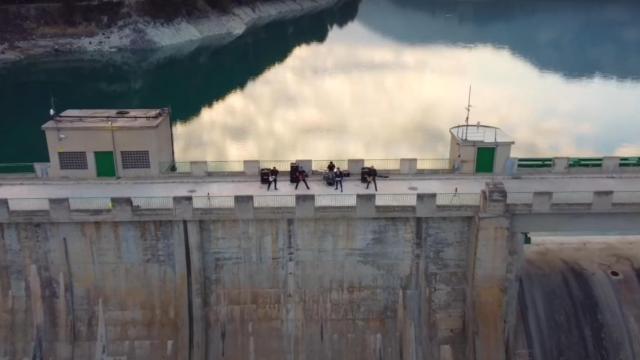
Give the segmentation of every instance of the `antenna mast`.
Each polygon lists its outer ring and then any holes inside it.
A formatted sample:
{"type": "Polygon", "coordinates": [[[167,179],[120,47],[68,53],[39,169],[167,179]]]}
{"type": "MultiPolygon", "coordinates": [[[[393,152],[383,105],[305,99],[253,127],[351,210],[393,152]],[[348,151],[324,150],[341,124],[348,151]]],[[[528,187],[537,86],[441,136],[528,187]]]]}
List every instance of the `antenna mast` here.
{"type": "Polygon", "coordinates": [[[471,83],[469,86],[468,99],[468,103],[466,108],[465,108],[467,112],[465,120],[465,127],[464,140],[467,140],[468,130],[468,126],[469,118],[471,107],[470,101],[471,93],[471,83]]]}
{"type": "Polygon", "coordinates": [[[55,107],[54,98],[55,97],[51,96],[50,101],[50,107],[49,114],[52,119],[54,118],[55,112],[55,107]]]}

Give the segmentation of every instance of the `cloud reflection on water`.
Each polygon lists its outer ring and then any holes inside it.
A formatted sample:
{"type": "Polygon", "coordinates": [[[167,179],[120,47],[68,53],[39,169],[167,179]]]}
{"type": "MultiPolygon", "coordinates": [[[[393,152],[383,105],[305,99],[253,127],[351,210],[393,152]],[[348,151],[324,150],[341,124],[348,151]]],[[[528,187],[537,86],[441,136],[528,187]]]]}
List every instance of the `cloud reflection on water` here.
{"type": "Polygon", "coordinates": [[[384,45],[335,41],[298,47],[283,63],[268,70],[245,87],[206,107],[191,120],[175,125],[176,157],[181,160],[298,159],[353,158],[446,157],[448,153],[448,128],[464,121],[467,86],[473,84],[471,121],[499,126],[516,139],[514,155],[524,156],[620,154],[637,155],[640,149],[634,135],[640,133],[639,118],[630,118],[627,114],[640,114],[640,86],[635,82],[601,78],[570,80],[555,74],[542,72],[507,50],[486,45],[473,47],[384,45]]]}

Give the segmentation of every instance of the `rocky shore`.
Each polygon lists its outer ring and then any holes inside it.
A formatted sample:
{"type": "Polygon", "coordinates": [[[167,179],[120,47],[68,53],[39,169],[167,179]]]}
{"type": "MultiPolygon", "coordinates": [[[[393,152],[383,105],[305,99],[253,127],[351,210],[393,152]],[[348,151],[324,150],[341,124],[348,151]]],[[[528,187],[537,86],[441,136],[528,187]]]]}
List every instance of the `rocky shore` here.
{"type": "Polygon", "coordinates": [[[160,21],[145,17],[135,16],[121,20],[112,26],[99,31],[89,28],[85,31],[80,30],[71,34],[62,32],[61,35],[46,34],[25,39],[0,38],[0,62],[15,61],[29,56],[56,53],[94,52],[159,48],[172,45],[195,43],[201,40],[223,44],[232,40],[252,28],[277,20],[287,19],[322,10],[337,4],[340,0],[275,0],[248,6],[238,6],[225,13],[213,11],[196,17],[180,18],[170,21],[160,21]]]}

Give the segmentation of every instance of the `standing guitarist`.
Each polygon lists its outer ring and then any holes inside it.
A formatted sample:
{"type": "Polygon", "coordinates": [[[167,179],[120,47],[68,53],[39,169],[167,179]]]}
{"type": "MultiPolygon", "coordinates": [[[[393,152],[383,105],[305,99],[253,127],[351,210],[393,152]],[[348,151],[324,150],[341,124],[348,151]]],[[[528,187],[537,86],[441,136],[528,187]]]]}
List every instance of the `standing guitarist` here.
{"type": "Polygon", "coordinates": [[[377,185],[376,178],[378,174],[377,175],[377,171],[374,166],[371,166],[367,177],[367,184],[366,189],[368,189],[371,182],[373,182],[376,193],[377,191],[377,185]]]}

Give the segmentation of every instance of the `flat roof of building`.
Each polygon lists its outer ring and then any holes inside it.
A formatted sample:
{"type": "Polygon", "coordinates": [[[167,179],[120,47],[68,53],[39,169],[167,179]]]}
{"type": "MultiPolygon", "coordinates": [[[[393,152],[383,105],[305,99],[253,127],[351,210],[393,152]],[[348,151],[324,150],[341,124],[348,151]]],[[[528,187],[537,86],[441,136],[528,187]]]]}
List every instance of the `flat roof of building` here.
{"type": "Polygon", "coordinates": [[[54,116],[54,118],[43,125],[42,129],[60,128],[71,129],[81,129],[128,128],[143,128],[156,127],[169,116],[168,109],[165,108],[161,109],[70,109],[54,116]]]}
{"type": "Polygon", "coordinates": [[[467,142],[471,143],[475,142],[494,143],[514,143],[513,139],[503,131],[495,126],[479,125],[461,125],[455,126],[450,129],[450,133],[462,142],[467,142]]]}

